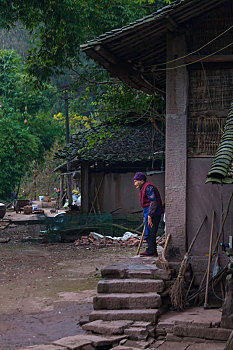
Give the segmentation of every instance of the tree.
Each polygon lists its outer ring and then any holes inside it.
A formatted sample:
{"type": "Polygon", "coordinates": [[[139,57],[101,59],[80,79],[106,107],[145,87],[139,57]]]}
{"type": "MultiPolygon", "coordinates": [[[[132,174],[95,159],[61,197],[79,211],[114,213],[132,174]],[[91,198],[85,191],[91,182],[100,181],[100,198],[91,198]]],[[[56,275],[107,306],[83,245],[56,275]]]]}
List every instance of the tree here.
{"type": "Polygon", "coordinates": [[[15,120],[11,119],[2,118],[0,121],[0,170],[0,198],[5,199],[9,198],[10,194],[15,188],[26,171],[31,161],[37,157],[38,153],[38,141],[36,137],[28,132],[27,128],[22,128],[15,120]]]}
{"type": "Polygon", "coordinates": [[[53,75],[60,73],[75,66],[80,62],[79,55],[79,46],[87,40],[95,37],[107,31],[127,24],[154,11],[168,0],[162,0],[98,0],[49,0],[45,1],[31,0],[11,0],[13,1],[0,0],[1,9],[0,18],[0,27],[8,29],[14,26],[17,21],[23,24],[32,35],[34,40],[34,45],[30,50],[27,59],[27,65],[28,71],[36,76],[41,80],[47,79],[53,75]]]}
{"type": "Polygon", "coordinates": [[[32,161],[42,162],[46,151],[50,150],[56,140],[62,137],[63,131],[63,126],[59,123],[55,121],[50,110],[53,103],[53,95],[55,90],[51,86],[44,85],[41,90],[35,91],[32,83],[27,74],[24,73],[24,67],[19,56],[12,50],[2,50],[0,53],[0,77],[1,81],[0,92],[0,102],[1,106],[0,115],[0,166],[1,170],[0,179],[0,198],[7,198],[17,185],[21,178],[26,172],[32,161]]]}

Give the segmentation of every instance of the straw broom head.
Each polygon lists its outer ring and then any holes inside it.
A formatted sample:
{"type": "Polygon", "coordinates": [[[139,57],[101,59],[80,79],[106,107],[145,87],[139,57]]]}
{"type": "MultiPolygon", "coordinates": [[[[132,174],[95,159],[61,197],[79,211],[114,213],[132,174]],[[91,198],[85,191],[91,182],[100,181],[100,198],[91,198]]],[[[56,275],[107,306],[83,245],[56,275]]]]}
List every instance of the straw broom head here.
{"type": "Polygon", "coordinates": [[[184,286],[184,277],[188,264],[189,256],[187,255],[186,254],[181,264],[178,275],[174,283],[171,287],[169,292],[171,300],[172,305],[178,310],[184,310],[186,302],[186,296],[184,286]]]}

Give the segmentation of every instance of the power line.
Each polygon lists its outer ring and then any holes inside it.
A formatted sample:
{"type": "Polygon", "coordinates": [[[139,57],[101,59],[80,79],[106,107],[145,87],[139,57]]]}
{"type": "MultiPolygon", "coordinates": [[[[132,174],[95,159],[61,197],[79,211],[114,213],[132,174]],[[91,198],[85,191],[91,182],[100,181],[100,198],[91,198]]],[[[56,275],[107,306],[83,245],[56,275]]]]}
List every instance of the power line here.
{"type": "Polygon", "coordinates": [[[233,25],[231,26],[227,29],[205,44],[199,48],[191,52],[186,55],[180,57],[166,62],[157,64],[156,66],[166,65],[168,64],[179,60],[190,56],[191,55],[196,53],[197,52],[198,52],[207,46],[211,43],[213,42],[226,33],[233,28],[233,25]]]}
{"type": "Polygon", "coordinates": [[[173,67],[169,67],[158,69],[153,70],[153,72],[162,71],[172,70],[175,69],[188,66],[192,64],[194,64],[198,62],[202,61],[207,58],[212,56],[217,53],[232,45],[233,45],[233,42],[231,42],[231,43],[227,45],[222,48],[217,50],[214,52],[210,54],[200,58],[192,62],[188,63],[173,67]]]}

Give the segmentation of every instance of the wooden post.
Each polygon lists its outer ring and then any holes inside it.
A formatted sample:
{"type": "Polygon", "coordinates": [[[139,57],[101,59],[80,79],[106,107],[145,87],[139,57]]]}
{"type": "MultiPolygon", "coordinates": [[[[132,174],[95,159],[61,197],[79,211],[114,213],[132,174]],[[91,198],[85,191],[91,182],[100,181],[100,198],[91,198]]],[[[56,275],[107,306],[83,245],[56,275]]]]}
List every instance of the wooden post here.
{"type": "Polygon", "coordinates": [[[81,164],[81,209],[82,213],[88,213],[89,209],[89,165],[88,161],[83,161],[81,164]]]}
{"type": "Polygon", "coordinates": [[[62,173],[60,176],[60,186],[59,201],[59,208],[62,208],[63,204],[62,206],[62,201],[64,190],[64,176],[62,173]]]}

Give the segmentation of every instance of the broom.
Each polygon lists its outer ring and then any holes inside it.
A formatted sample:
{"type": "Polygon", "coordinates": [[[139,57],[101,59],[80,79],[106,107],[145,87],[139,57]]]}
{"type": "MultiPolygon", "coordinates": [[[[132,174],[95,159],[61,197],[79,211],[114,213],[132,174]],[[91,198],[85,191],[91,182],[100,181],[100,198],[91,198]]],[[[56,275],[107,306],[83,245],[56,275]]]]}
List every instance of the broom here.
{"type": "Polygon", "coordinates": [[[170,237],[170,235],[171,237],[170,232],[167,236],[164,247],[162,254],[160,255],[155,264],[156,264],[157,267],[161,269],[167,269],[169,264],[165,257],[166,252],[170,237]]]}
{"type": "Polygon", "coordinates": [[[172,305],[178,310],[182,310],[185,308],[185,304],[186,300],[185,299],[184,278],[185,273],[188,265],[190,253],[194,243],[196,240],[207,217],[206,215],[192,241],[188,250],[184,256],[183,261],[182,259],[181,265],[179,269],[178,275],[174,283],[171,287],[169,292],[171,300],[172,305]]]}

